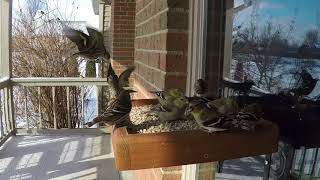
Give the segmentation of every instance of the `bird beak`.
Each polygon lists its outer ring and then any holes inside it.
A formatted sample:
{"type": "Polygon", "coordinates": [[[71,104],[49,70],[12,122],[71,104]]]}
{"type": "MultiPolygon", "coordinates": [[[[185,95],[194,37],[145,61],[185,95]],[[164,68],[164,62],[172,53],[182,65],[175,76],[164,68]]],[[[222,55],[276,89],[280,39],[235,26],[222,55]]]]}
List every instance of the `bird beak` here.
{"type": "Polygon", "coordinates": [[[130,92],[128,93],[136,93],[138,91],[132,90],[131,89],[126,91],[130,92]]]}
{"type": "Polygon", "coordinates": [[[191,108],[189,107],[187,107],[184,114],[185,116],[189,116],[191,112],[191,108]]]}

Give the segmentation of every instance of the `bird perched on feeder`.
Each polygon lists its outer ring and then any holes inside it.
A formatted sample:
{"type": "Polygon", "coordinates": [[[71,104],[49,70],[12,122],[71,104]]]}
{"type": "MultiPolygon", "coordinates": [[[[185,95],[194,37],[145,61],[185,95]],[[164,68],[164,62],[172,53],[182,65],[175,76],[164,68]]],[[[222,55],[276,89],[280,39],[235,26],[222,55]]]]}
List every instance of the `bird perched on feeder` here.
{"type": "Polygon", "coordinates": [[[129,86],[129,78],[132,73],[135,70],[135,66],[131,66],[124,70],[118,77],[115,73],[110,63],[108,68],[107,75],[108,81],[109,83],[111,88],[110,91],[111,91],[113,95],[111,96],[115,98],[121,91],[124,88],[129,86]]]}
{"type": "Polygon", "coordinates": [[[177,98],[173,100],[173,106],[169,109],[171,110],[167,110],[163,111],[161,109],[158,113],[159,117],[160,120],[165,121],[172,121],[186,119],[185,115],[185,111],[188,104],[188,101],[186,97],[182,96],[181,97],[177,97],[177,98]]]}
{"type": "Polygon", "coordinates": [[[210,101],[213,100],[213,99],[206,97],[206,95],[208,91],[208,85],[203,79],[199,79],[195,82],[194,87],[194,92],[195,92],[194,96],[190,97],[188,97],[189,102],[194,101],[192,102],[197,101],[205,103],[210,101]]]}
{"type": "Polygon", "coordinates": [[[174,104],[174,100],[177,98],[184,97],[183,93],[178,89],[170,89],[167,91],[151,91],[151,93],[155,94],[158,100],[162,110],[166,111],[170,111],[175,105],[174,104]]]}
{"type": "Polygon", "coordinates": [[[186,108],[188,103],[188,100],[179,89],[170,89],[167,91],[152,91],[157,97],[159,104],[152,108],[149,112],[145,112],[149,114],[154,114],[158,115],[160,120],[165,121],[170,121],[182,119],[185,119],[184,114],[186,108]]]}
{"type": "Polygon", "coordinates": [[[302,70],[300,74],[300,80],[299,78],[298,83],[300,83],[299,87],[292,89],[291,91],[294,95],[295,96],[306,96],[310,94],[312,92],[316,85],[318,80],[312,77],[312,75],[306,70],[302,70]]]}
{"type": "Polygon", "coordinates": [[[254,129],[258,119],[254,114],[248,112],[240,111],[235,100],[225,98],[221,98],[208,103],[190,102],[188,107],[186,109],[186,116],[192,115],[197,124],[204,130],[211,133],[212,132],[222,131],[235,128],[247,130],[252,130],[254,129]]]}
{"type": "Polygon", "coordinates": [[[88,35],[83,32],[79,30],[76,30],[65,25],[63,25],[63,30],[67,38],[74,42],[78,48],[79,52],[76,53],[72,55],[74,55],[83,56],[81,57],[87,58],[94,61],[99,58],[104,57],[102,58],[110,59],[110,55],[106,50],[105,46],[104,45],[104,41],[103,34],[100,32],[92,28],[88,27],[86,27],[87,31],[88,31],[88,35]]]}
{"type": "Polygon", "coordinates": [[[136,92],[136,91],[128,89],[124,89],[129,85],[129,78],[131,74],[135,69],[135,66],[128,67],[126,70],[121,73],[119,77],[115,74],[113,69],[111,65],[110,64],[107,74],[108,78],[108,82],[109,82],[112,89],[112,94],[111,100],[108,104],[107,108],[106,109],[103,113],[92,120],[92,121],[85,124],[86,125],[90,127],[95,124],[100,122],[104,122],[109,125],[116,125],[116,127],[126,126],[127,125],[131,125],[131,122],[128,116],[131,111],[132,107],[130,93],[136,92]]]}
{"type": "Polygon", "coordinates": [[[202,97],[204,97],[207,92],[208,88],[208,84],[202,79],[198,79],[195,83],[194,86],[195,96],[202,97]]]}
{"type": "Polygon", "coordinates": [[[123,89],[119,94],[116,99],[112,100],[108,107],[107,108],[104,112],[104,113],[95,118],[91,121],[85,124],[89,127],[90,127],[97,123],[103,122],[107,124],[108,125],[115,125],[116,127],[120,127],[124,126],[131,125],[130,119],[129,118],[129,114],[131,111],[132,107],[130,93],[136,92],[137,91],[123,89]]]}

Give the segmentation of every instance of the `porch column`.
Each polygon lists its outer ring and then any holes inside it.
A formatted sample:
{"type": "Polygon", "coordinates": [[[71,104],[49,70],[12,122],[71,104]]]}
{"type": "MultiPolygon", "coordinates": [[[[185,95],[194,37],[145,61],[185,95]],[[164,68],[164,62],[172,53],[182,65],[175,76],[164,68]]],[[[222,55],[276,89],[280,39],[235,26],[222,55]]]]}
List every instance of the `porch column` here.
{"type": "MultiPolygon", "coordinates": [[[[11,42],[12,12],[12,1],[10,0],[1,0],[0,3],[0,77],[6,77],[10,78],[12,75],[12,71],[11,50],[11,42]]],[[[14,129],[15,128],[15,124],[13,112],[13,96],[12,85],[11,87],[10,83],[8,87],[4,89],[5,105],[6,106],[8,110],[6,113],[6,115],[11,123],[11,127],[14,129]]]]}

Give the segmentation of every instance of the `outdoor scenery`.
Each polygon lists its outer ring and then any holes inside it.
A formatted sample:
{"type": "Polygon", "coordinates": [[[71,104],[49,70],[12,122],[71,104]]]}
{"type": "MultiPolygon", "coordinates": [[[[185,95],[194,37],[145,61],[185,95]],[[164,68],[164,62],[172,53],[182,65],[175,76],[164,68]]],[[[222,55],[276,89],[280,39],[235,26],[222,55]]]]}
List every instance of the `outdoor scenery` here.
{"type": "MultiPolygon", "coordinates": [[[[86,31],[86,24],[97,29],[99,16],[93,14],[91,1],[77,1],[41,0],[15,0],[13,3],[13,25],[12,30],[13,36],[12,40],[13,56],[13,77],[96,77],[96,70],[95,63],[85,61],[85,59],[77,56],[72,56],[77,50],[76,46],[64,34],[63,27],[67,26],[84,31],[86,31]],[[91,7],[87,11],[86,7],[91,7]]],[[[43,119],[43,128],[53,128],[53,98],[55,98],[56,113],[54,118],[58,119],[58,128],[62,128],[67,127],[67,91],[66,87],[55,87],[55,93],[60,95],[53,97],[52,87],[41,87],[40,91],[37,87],[31,87],[23,89],[19,87],[14,88],[17,122],[17,127],[26,128],[28,119],[28,124],[30,128],[35,127],[39,127],[39,116],[43,119]],[[40,103],[42,108],[40,113],[38,108],[40,103]]],[[[70,100],[69,104],[72,123],[71,127],[78,127],[95,115],[95,105],[96,101],[95,97],[95,87],[91,86],[74,86],[69,88],[70,100]],[[84,106],[84,112],[82,112],[82,103],[84,106]]]]}
{"type": "MultiPolygon", "coordinates": [[[[316,0],[303,1],[299,0],[257,0],[243,10],[234,15],[232,47],[232,57],[230,78],[241,81],[248,80],[253,80],[256,86],[263,90],[272,93],[285,92],[301,83],[301,72],[310,73],[313,79],[320,79],[320,1],[316,0]]],[[[309,149],[306,153],[305,161],[307,162],[304,171],[305,175],[313,173],[319,176],[319,170],[320,164],[317,164],[316,172],[311,172],[312,160],[316,155],[316,149],[309,149]]],[[[317,83],[314,89],[307,97],[313,100],[319,100],[320,85],[317,83]]],[[[302,161],[302,150],[296,154],[295,161],[293,168],[298,171],[302,161]]],[[[283,169],[279,168],[283,162],[285,157],[280,154],[277,158],[281,159],[282,162],[278,161],[273,167],[280,174],[283,169]]],[[[248,2],[242,0],[235,0],[235,6],[248,2]]],[[[318,156],[318,163],[320,158],[318,156]]]]}

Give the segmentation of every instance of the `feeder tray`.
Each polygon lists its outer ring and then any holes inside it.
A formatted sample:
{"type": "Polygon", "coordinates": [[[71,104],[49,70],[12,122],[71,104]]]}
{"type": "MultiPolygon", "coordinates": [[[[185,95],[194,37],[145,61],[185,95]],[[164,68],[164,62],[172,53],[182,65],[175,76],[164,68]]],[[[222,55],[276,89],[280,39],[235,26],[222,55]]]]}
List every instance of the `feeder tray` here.
{"type": "MultiPolygon", "coordinates": [[[[278,127],[273,123],[266,121],[261,121],[254,132],[250,132],[242,130],[235,130],[213,133],[209,133],[198,130],[184,131],[167,132],[143,134],[130,134],[125,127],[113,129],[111,136],[115,158],[115,162],[117,170],[131,170],[153,168],[166,167],[190,164],[227,160],[273,153],[277,151],[278,139],[278,127]]],[[[133,106],[137,106],[148,105],[157,103],[157,100],[133,100],[133,106]]]]}

